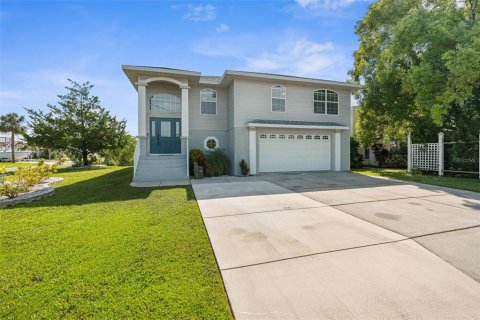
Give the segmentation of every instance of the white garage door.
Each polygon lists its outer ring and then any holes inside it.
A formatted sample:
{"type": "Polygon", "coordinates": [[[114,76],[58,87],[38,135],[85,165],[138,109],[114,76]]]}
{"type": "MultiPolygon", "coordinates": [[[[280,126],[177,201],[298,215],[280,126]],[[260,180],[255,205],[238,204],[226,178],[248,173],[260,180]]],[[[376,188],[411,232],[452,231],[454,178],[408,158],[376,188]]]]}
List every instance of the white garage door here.
{"type": "Polygon", "coordinates": [[[327,170],[331,170],[331,135],[326,135],[312,134],[262,133],[259,136],[259,172],[303,171],[327,170]]]}

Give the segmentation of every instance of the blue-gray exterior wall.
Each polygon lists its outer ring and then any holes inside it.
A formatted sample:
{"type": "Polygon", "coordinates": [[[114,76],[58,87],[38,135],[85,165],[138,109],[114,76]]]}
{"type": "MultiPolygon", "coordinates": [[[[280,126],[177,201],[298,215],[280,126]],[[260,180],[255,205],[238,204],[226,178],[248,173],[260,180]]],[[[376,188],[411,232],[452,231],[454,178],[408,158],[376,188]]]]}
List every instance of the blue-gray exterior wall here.
{"type": "MultiPolygon", "coordinates": [[[[323,86],[312,84],[304,84],[277,82],[270,80],[259,81],[257,80],[233,79],[228,88],[222,88],[217,85],[201,85],[192,86],[189,90],[189,108],[190,148],[198,148],[204,150],[204,139],[209,136],[216,136],[220,143],[220,147],[226,151],[229,157],[231,166],[231,174],[240,175],[239,163],[242,158],[249,162],[249,132],[247,126],[248,122],[257,119],[313,121],[335,122],[346,126],[350,126],[351,109],[350,104],[351,93],[349,89],[339,88],[332,86],[323,86]],[[337,91],[339,95],[339,115],[319,115],[313,113],[313,92],[317,89],[328,89],[337,91]],[[200,110],[200,89],[209,88],[217,91],[217,115],[201,115],[200,110]],[[277,83],[286,87],[286,112],[271,112],[271,87],[277,83]]],[[[341,170],[350,170],[349,143],[350,130],[341,130],[341,170]]],[[[159,92],[167,92],[180,96],[181,92],[178,86],[166,84],[156,84],[147,87],[147,100],[152,95],[159,92]]],[[[259,133],[271,130],[256,128],[257,139],[259,133]]],[[[151,111],[147,111],[147,116],[158,116],[151,111]]],[[[333,136],[334,132],[332,129],[332,149],[335,148],[333,136]]],[[[288,131],[293,129],[279,129],[274,131],[288,131]]],[[[180,114],[167,115],[180,118],[180,114]]],[[[333,149],[332,158],[336,154],[333,149]]],[[[257,163],[259,153],[257,149],[257,163]]],[[[332,166],[336,159],[332,159],[332,166]]]]}

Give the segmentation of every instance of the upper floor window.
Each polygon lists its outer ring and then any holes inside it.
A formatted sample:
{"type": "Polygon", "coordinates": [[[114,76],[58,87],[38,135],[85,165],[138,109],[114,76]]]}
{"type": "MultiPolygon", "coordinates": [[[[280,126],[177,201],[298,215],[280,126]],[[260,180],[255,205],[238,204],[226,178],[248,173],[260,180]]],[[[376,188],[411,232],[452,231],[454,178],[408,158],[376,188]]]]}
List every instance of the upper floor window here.
{"type": "Polygon", "coordinates": [[[154,111],[165,112],[172,112],[176,113],[181,112],[181,99],[175,95],[166,93],[154,94],[150,99],[150,110],[154,111]]]}
{"type": "Polygon", "coordinates": [[[272,106],[272,111],[277,112],[285,112],[286,100],[286,91],[285,87],[278,85],[276,85],[271,88],[272,106]]]}
{"type": "Polygon", "coordinates": [[[318,90],[314,91],[314,114],[325,114],[338,115],[338,93],[334,91],[321,89],[323,90],[318,90]]]}
{"type": "Polygon", "coordinates": [[[215,115],[217,112],[217,92],[211,89],[203,89],[200,91],[201,109],[201,114],[211,114],[215,115]]]}

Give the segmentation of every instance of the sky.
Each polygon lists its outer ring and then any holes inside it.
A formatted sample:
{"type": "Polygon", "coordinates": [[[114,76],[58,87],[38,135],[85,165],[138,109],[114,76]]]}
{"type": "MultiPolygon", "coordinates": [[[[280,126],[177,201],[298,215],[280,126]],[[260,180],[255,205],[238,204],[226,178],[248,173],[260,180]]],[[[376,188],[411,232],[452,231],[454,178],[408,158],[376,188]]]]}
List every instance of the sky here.
{"type": "Polygon", "coordinates": [[[200,72],[204,75],[222,75],[225,70],[256,71],[343,81],[349,79],[348,71],[353,67],[353,53],[358,46],[358,39],[354,32],[356,23],[363,18],[372,1],[366,0],[232,1],[181,1],[10,1],[0,0],[0,114],[15,112],[26,115],[25,108],[46,109],[47,104],[57,104],[57,94],[64,94],[69,78],[81,83],[88,81],[94,85],[92,93],[100,98],[102,106],[121,119],[127,119],[127,131],[136,134],[137,98],[136,91],[121,69],[121,65],[134,65],[176,68],[200,72]]]}

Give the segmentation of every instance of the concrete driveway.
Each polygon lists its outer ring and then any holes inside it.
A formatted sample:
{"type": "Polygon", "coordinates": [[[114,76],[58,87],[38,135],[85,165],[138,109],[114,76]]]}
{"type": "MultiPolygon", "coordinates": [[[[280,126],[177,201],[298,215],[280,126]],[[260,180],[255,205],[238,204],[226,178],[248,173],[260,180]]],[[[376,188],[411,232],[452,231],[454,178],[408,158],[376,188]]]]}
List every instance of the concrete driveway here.
{"type": "Polygon", "coordinates": [[[347,173],[327,173],[292,173],[264,174],[259,177],[225,177],[191,181],[193,186],[236,319],[381,319],[390,318],[457,319],[480,319],[480,194],[417,184],[399,182],[347,173]]]}

